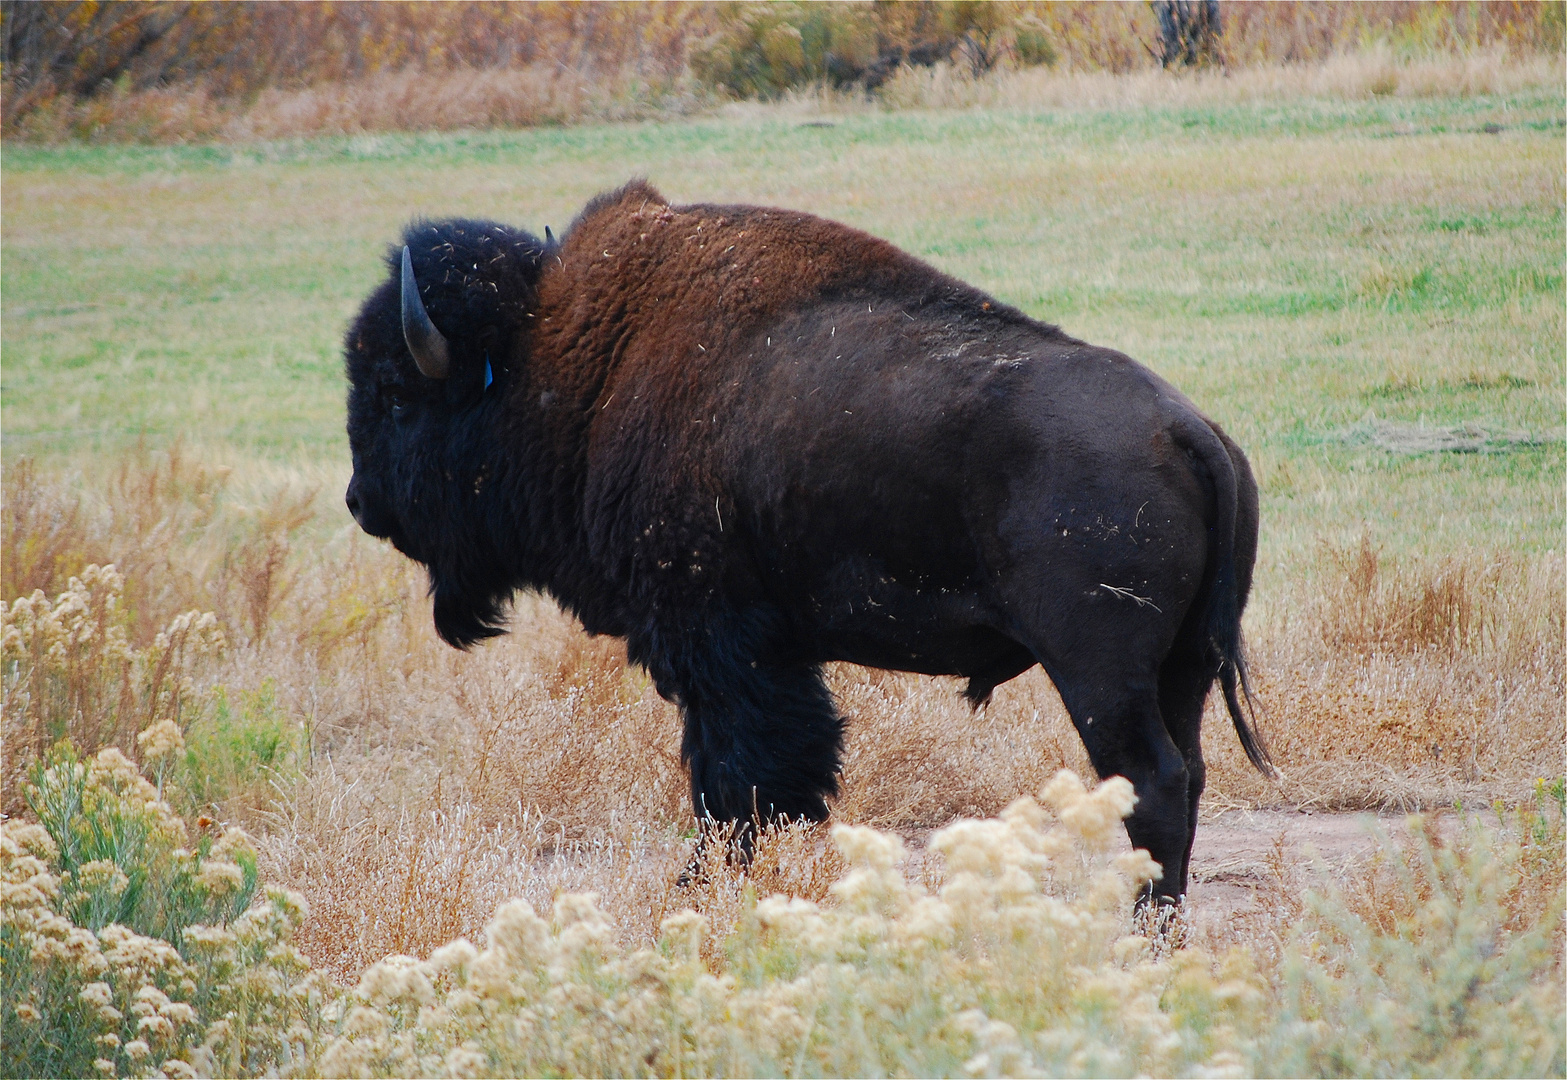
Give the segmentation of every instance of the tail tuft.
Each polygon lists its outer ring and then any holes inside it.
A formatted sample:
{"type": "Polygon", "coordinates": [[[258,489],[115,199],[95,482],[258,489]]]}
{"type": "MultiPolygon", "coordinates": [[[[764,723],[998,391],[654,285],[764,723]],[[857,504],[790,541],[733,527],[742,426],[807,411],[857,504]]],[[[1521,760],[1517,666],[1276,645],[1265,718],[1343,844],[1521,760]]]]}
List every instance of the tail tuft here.
{"type": "Polygon", "coordinates": [[[1255,724],[1256,708],[1244,655],[1233,567],[1232,563],[1222,565],[1216,578],[1209,616],[1209,640],[1218,660],[1218,675],[1226,706],[1238,737],[1249,760],[1265,776],[1275,780],[1281,777],[1255,724]]]}
{"type": "Polygon", "coordinates": [[[1282,775],[1272,761],[1271,756],[1254,722],[1247,714],[1255,714],[1255,705],[1243,660],[1236,662],[1225,662],[1220,670],[1219,677],[1226,705],[1238,737],[1249,760],[1264,775],[1274,780],[1282,779],[1282,775]],[[1247,708],[1242,710],[1241,701],[1243,697],[1247,708]]]}

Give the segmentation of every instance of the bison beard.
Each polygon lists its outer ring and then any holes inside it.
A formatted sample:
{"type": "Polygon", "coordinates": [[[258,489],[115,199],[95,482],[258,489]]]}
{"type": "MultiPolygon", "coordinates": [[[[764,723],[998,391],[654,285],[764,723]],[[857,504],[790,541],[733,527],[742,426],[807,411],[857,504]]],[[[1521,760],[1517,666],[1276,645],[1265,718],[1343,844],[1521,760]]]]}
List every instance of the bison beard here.
{"type": "Polygon", "coordinates": [[[978,708],[997,685],[1041,663],[1057,687],[1099,773],[1130,778],[1140,798],[1126,828],[1165,870],[1154,895],[1182,896],[1204,774],[1199,733],[1204,701],[1216,677],[1247,755],[1266,772],[1267,756],[1245,716],[1240,624],[1255,555],[1258,495],[1245,456],[1177,390],[1121,354],[1072,339],[860,232],[804,214],[743,206],[671,206],[643,182],[593,199],[559,241],[476,220],[414,223],[347,335],[348,431],[355,466],[346,501],[361,527],[429,567],[437,630],[459,648],[503,631],[505,606],[518,588],[547,591],[593,632],[617,635],[683,713],[694,810],[720,822],[826,817],[838,770],[843,728],[819,667],[832,660],[969,679],[966,694],[978,708]]]}

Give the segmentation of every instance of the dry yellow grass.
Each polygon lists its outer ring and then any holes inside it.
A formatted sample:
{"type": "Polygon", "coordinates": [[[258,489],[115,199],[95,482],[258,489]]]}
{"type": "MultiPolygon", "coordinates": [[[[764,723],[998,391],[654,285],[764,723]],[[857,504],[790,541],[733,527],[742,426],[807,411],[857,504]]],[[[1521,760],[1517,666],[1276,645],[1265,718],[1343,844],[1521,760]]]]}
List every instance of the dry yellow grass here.
{"type": "MultiPolygon", "coordinates": [[[[694,892],[673,885],[691,850],[686,778],[678,758],[679,718],[612,639],[591,639],[545,600],[520,599],[510,636],[462,655],[434,637],[416,569],[387,548],[327,530],[305,494],[284,490],[234,499],[219,474],[160,456],[127,465],[96,488],[16,467],[8,480],[4,537],[8,590],[56,588],[90,562],[119,561],[157,586],[127,584],[139,625],[156,626],[178,610],[217,608],[233,637],[227,657],[200,670],[197,701],[267,689],[307,744],[299,759],[256,787],[200,811],[253,829],[268,876],[305,894],[314,911],[300,938],[311,960],[345,980],[388,953],[423,954],[458,935],[476,935],[502,899],[522,895],[542,911],[560,891],[595,891],[630,945],[651,943],[665,914],[697,901],[720,930],[738,916],[746,882],[718,862],[694,892]]],[[[1208,716],[1209,808],[1294,805],[1324,809],[1410,809],[1527,800],[1538,778],[1559,775],[1563,735],[1562,556],[1465,551],[1436,560],[1386,556],[1370,539],[1344,549],[1323,547],[1308,579],[1249,626],[1265,733],[1287,778],[1269,784],[1249,768],[1221,712],[1208,716]]],[[[1038,670],[1000,688],[991,707],[971,714],[954,681],[836,666],[830,680],[850,723],[838,820],[896,830],[916,840],[958,816],[991,816],[1064,766],[1087,773],[1085,756],[1053,689],[1038,670]]],[[[752,887],[820,896],[838,868],[821,830],[792,830],[763,842],[752,887]]],[[[8,716],[7,747],[23,743],[8,716]]]]}
{"type": "Polygon", "coordinates": [[[657,116],[677,116],[700,107],[706,98],[691,84],[678,91],[668,86],[652,87],[630,70],[591,77],[548,63],[520,69],[473,69],[434,73],[412,71],[392,72],[357,81],[295,90],[268,89],[216,133],[223,139],[239,141],[367,132],[509,128],[564,124],[589,120],[626,120],[657,116]]]}
{"type": "Polygon", "coordinates": [[[1002,71],[977,80],[950,66],[902,69],[881,95],[882,102],[893,108],[965,108],[1038,109],[1172,107],[1289,101],[1302,99],[1349,100],[1513,93],[1526,88],[1556,85],[1561,79],[1561,58],[1548,55],[1513,56],[1500,47],[1463,54],[1401,59],[1383,45],[1339,54],[1311,64],[1266,63],[1229,70],[1203,69],[1175,72],[1155,68],[1128,73],[1042,68],[1002,71]]]}
{"type": "MultiPolygon", "coordinates": [[[[299,87],[269,87],[248,98],[218,97],[201,84],[123,92],[79,100],[61,96],[26,113],[7,135],[25,142],[54,143],[71,140],[160,143],[239,142],[396,132],[485,130],[685,116],[724,107],[729,112],[776,111],[777,105],[723,104],[723,97],[688,77],[650,79],[634,64],[581,71],[549,62],[518,67],[386,70],[358,78],[299,87]]],[[[1560,84],[1561,58],[1549,52],[1511,51],[1503,45],[1402,57],[1385,44],[1375,43],[1303,63],[1267,60],[1231,68],[1172,71],[1138,65],[1135,71],[1095,65],[998,69],[978,77],[950,64],[903,68],[875,94],[818,86],[787,92],[782,108],[811,114],[920,109],[1062,110],[1264,103],[1313,98],[1329,101],[1511,94],[1560,84]]]]}

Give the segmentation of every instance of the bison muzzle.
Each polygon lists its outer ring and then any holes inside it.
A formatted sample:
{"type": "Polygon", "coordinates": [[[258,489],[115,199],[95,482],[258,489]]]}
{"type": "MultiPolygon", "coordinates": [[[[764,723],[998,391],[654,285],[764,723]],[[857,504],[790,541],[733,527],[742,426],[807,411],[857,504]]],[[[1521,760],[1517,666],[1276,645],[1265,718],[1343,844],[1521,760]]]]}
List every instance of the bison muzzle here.
{"type": "Polygon", "coordinates": [[[1071,338],[859,231],[802,213],[745,206],[674,206],[637,181],[593,200],[558,240],[483,221],[415,222],[346,336],[348,431],[355,469],[346,500],[360,526],[428,567],[437,631],[458,648],[501,632],[514,590],[546,591],[593,633],[616,635],[681,712],[695,813],[721,823],[825,818],[837,785],[843,724],[821,675],[825,661],[964,678],[976,708],[1002,683],[1040,663],[1054,682],[1099,774],[1128,777],[1139,796],[1127,832],[1164,867],[1154,896],[1183,896],[1204,773],[1199,730],[1206,696],[1217,678],[1246,754],[1267,772],[1267,755],[1241,705],[1246,685],[1239,624],[1255,563],[1257,489],[1243,453],[1177,389],[1124,355],[1071,338]]]}

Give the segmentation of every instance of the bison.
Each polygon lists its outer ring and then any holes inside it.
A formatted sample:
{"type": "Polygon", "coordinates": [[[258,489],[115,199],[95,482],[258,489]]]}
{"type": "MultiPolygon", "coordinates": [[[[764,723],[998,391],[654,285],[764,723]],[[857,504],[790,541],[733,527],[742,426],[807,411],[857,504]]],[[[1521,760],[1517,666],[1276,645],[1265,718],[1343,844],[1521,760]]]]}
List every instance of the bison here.
{"type": "Polygon", "coordinates": [[[1199,733],[1205,699],[1216,677],[1245,753],[1266,772],[1268,756],[1240,703],[1247,686],[1239,623],[1252,577],[1258,526],[1257,488],[1242,451],[1177,389],[1121,353],[1076,340],[864,233],[805,213],[738,205],[671,205],[644,181],[595,197],[558,239],[480,220],[415,221],[346,335],[347,427],[354,469],[346,504],[361,527],[428,568],[436,630],[459,649],[501,632],[515,590],[547,592],[593,633],[617,636],[684,716],[683,750],[696,815],[707,821],[823,820],[835,791],[844,726],[821,674],[828,660],[967,679],[966,696],[978,709],[997,685],[1041,663],[1057,688],[1099,774],[1128,777],[1139,796],[1126,830],[1164,869],[1152,896],[1182,897],[1205,773],[1199,733]]]}

